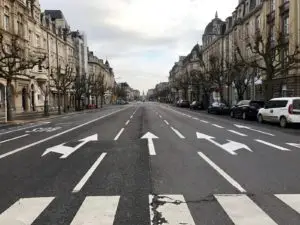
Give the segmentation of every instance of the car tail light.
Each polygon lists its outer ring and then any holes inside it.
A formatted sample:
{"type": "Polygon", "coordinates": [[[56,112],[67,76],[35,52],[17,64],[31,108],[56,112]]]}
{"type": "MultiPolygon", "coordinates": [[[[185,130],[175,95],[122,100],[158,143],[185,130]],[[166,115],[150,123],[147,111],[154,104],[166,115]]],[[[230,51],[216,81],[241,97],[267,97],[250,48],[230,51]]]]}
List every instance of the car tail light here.
{"type": "Polygon", "coordinates": [[[290,104],[288,108],[288,112],[289,114],[293,114],[293,104],[290,104]]]}

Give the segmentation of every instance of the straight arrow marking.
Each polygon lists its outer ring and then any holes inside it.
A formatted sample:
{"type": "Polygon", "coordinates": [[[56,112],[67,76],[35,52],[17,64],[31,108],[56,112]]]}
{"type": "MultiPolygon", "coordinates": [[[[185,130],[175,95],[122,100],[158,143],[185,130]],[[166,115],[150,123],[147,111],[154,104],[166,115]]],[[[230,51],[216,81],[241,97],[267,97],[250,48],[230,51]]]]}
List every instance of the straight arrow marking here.
{"type": "Polygon", "coordinates": [[[158,139],[158,137],[153,134],[149,132],[147,132],[143,137],[142,135],[141,139],[147,139],[148,141],[148,146],[149,154],[152,155],[156,155],[155,147],[153,141],[153,139],[158,139]]]}
{"type": "Polygon", "coordinates": [[[287,145],[294,146],[292,147],[300,148],[300,143],[287,143],[287,145]]]}

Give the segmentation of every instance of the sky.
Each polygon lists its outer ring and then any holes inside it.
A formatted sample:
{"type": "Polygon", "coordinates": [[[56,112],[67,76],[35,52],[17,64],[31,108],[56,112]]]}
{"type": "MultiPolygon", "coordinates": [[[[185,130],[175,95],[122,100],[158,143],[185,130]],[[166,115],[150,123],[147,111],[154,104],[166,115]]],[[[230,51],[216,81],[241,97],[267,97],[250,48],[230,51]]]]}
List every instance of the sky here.
{"type": "Polygon", "coordinates": [[[126,82],[132,87],[146,93],[148,89],[154,88],[157,83],[167,81],[170,69],[178,59],[180,55],[187,55],[196,43],[202,44],[202,35],[207,24],[214,18],[217,10],[220,19],[224,20],[231,15],[238,3],[238,0],[87,0],[83,1],[67,0],[40,0],[41,10],[50,9],[58,9],[62,11],[66,19],[72,30],[77,30],[84,31],[87,36],[89,49],[100,58],[107,59],[114,70],[115,76],[117,82],[126,82]]]}

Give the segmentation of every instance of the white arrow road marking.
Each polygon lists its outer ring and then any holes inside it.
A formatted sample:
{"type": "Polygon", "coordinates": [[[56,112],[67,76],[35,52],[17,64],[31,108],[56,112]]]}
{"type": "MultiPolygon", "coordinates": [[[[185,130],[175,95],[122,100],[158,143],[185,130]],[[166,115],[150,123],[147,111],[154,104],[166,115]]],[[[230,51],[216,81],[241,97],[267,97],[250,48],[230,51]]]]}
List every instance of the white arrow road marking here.
{"type": "Polygon", "coordinates": [[[0,215],[0,224],[7,225],[29,225],[33,223],[36,219],[48,205],[52,202],[54,198],[52,197],[38,197],[36,198],[24,198],[19,200],[15,203],[9,208],[0,215]]]}
{"type": "Polygon", "coordinates": [[[147,132],[143,137],[142,135],[141,139],[146,139],[148,140],[148,144],[149,154],[152,155],[156,155],[155,147],[153,141],[153,139],[158,139],[158,137],[153,134],[149,132],[147,132]]]}
{"type": "Polygon", "coordinates": [[[235,151],[242,149],[245,149],[251,152],[253,152],[247,145],[237,142],[229,140],[228,141],[227,139],[228,143],[222,144],[219,143],[214,140],[213,141],[214,137],[208,136],[208,135],[197,132],[197,138],[200,139],[204,139],[221,148],[229,153],[233,155],[237,155],[237,153],[235,151]]]}
{"type": "Polygon", "coordinates": [[[246,191],[242,186],[229,175],[222,169],[211,160],[204,154],[202,152],[198,152],[199,156],[203,159],[214,169],[224,178],[232,185],[238,190],[242,193],[245,193],[246,191]]]}
{"type": "Polygon", "coordinates": [[[120,196],[87,196],[83,202],[79,210],[70,225],[100,225],[98,224],[105,225],[111,225],[114,223],[116,211],[117,211],[120,196]]]}
{"type": "Polygon", "coordinates": [[[172,127],[171,128],[176,134],[179,138],[184,139],[186,138],[176,129],[172,127]]]}
{"type": "Polygon", "coordinates": [[[232,194],[228,195],[214,195],[217,200],[224,210],[228,215],[234,224],[239,225],[278,225],[274,221],[245,194],[232,194]]]}
{"type": "Polygon", "coordinates": [[[224,127],[221,126],[216,124],[212,124],[212,126],[223,129],[224,127]]]}
{"type": "Polygon", "coordinates": [[[75,187],[72,192],[75,193],[79,192],[91,176],[97,168],[101,162],[107,154],[108,153],[102,153],[100,156],[95,162],[92,166],[84,176],[75,187]]]}
{"type": "Polygon", "coordinates": [[[30,134],[27,134],[23,135],[9,139],[2,141],[0,143],[1,144],[14,140],[19,139],[23,137],[25,137],[29,135],[30,134]]]}
{"type": "Polygon", "coordinates": [[[278,198],[293,209],[297,212],[300,213],[300,195],[298,194],[276,194],[275,196],[278,198]]]}
{"type": "Polygon", "coordinates": [[[258,139],[255,139],[255,141],[266,145],[280,150],[283,151],[292,151],[288,149],[274,144],[258,139]]]}
{"type": "Polygon", "coordinates": [[[115,141],[118,140],[122,133],[123,133],[124,129],[123,127],[119,132],[114,139],[115,141]]]}
{"type": "Polygon", "coordinates": [[[236,134],[240,136],[244,136],[242,137],[248,136],[248,135],[238,132],[234,130],[227,130],[230,132],[236,134]]]}
{"type": "Polygon", "coordinates": [[[251,128],[251,127],[244,126],[242,125],[234,124],[235,127],[242,129],[246,129],[257,132],[263,134],[271,136],[275,136],[276,135],[266,132],[251,128]]]}
{"type": "Polygon", "coordinates": [[[168,125],[169,125],[168,121],[164,120],[164,122],[168,125]]]}
{"type": "Polygon", "coordinates": [[[288,143],[286,144],[294,147],[299,148],[300,148],[300,144],[298,143],[288,143]]]}
{"type": "Polygon", "coordinates": [[[74,147],[64,146],[66,143],[63,143],[59,145],[49,148],[41,155],[44,156],[49,153],[52,152],[58,153],[63,155],[59,158],[63,159],[66,158],[77,150],[90,141],[97,141],[98,139],[98,134],[97,134],[90,136],[79,141],[81,142],[81,143],[74,147]]]}

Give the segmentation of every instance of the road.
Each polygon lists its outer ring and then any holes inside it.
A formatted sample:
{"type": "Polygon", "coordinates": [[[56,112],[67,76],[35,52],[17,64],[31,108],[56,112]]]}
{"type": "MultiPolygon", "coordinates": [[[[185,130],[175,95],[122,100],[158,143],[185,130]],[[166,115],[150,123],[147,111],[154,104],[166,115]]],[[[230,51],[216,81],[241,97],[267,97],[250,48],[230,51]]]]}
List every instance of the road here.
{"type": "Polygon", "coordinates": [[[281,129],[276,126],[264,125],[191,111],[156,103],[133,103],[129,105],[109,107],[97,112],[72,115],[4,130],[0,130],[0,224],[7,225],[88,225],[138,225],[179,224],[194,225],[206,224],[271,225],[275,224],[290,225],[300,225],[300,139],[298,130],[281,129]]]}

